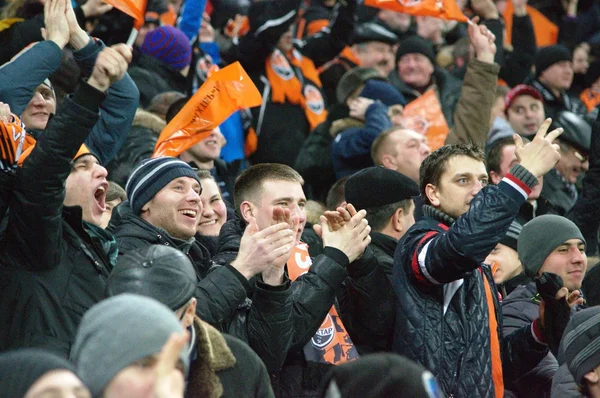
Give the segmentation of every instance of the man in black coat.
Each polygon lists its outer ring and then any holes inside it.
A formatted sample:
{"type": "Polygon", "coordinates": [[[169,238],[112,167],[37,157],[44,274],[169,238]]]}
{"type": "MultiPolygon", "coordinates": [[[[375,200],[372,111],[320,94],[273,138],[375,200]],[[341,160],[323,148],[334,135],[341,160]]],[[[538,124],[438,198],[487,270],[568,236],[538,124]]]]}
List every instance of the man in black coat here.
{"type": "Polygon", "coordinates": [[[2,332],[0,343],[2,349],[29,346],[43,347],[67,357],[75,336],[75,331],[85,311],[103,298],[105,281],[116,259],[116,245],[113,237],[100,228],[101,215],[105,210],[105,197],[108,186],[106,179],[107,174],[94,154],[80,148],[99,118],[99,109],[110,86],[125,76],[131,56],[130,50],[124,45],[118,45],[113,48],[105,48],[98,56],[92,74],[62,106],[48,124],[46,131],[18,171],[14,187],[9,199],[10,213],[6,233],[0,245],[0,300],[2,332]]]}
{"type": "Polygon", "coordinates": [[[534,367],[548,352],[540,326],[543,321],[537,320],[503,338],[500,332],[502,318],[498,301],[498,294],[489,267],[482,262],[506,233],[518,210],[539,178],[549,171],[561,156],[551,142],[562,132],[557,129],[545,136],[551,121],[547,119],[531,144],[524,146],[522,140],[517,141],[517,151],[522,163],[512,167],[510,173],[496,186],[486,186],[488,182],[483,153],[473,145],[454,145],[442,147],[426,158],[421,167],[420,189],[425,205],[423,211],[425,216],[410,228],[399,243],[394,259],[393,285],[396,296],[396,318],[393,345],[393,350],[426,366],[437,378],[445,394],[460,396],[502,396],[504,389],[503,381],[534,367]]]}
{"type": "MultiPolygon", "coordinates": [[[[354,358],[346,349],[353,342],[339,346],[331,342],[336,334],[345,332],[328,324],[332,317],[330,311],[333,305],[337,308],[336,292],[339,300],[339,312],[352,340],[353,324],[361,324],[377,335],[383,334],[392,315],[389,293],[391,286],[388,279],[372,253],[368,248],[370,227],[366,224],[364,209],[356,213],[353,206],[323,215],[317,230],[323,241],[323,253],[311,260],[300,239],[306,219],[304,207],[306,200],[302,186],[303,180],[297,172],[288,166],[280,164],[258,164],[249,168],[237,179],[234,191],[236,210],[240,216],[240,220],[230,220],[222,227],[219,242],[219,251],[214,261],[226,264],[235,257],[246,239],[242,234],[244,230],[264,231],[283,219],[287,219],[295,232],[295,240],[291,251],[277,258],[256,280],[254,287],[256,299],[265,300],[267,291],[291,305],[291,319],[276,318],[264,321],[263,328],[272,328],[271,323],[292,323],[291,334],[278,337],[288,339],[288,345],[283,354],[286,359],[283,367],[273,368],[267,364],[276,396],[314,396],[322,377],[333,364],[354,358]],[[299,275],[291,284],[288,275],[299,268],[299,275]]],[[[272,345],[270,341],[254,343],[272,345]]]]}

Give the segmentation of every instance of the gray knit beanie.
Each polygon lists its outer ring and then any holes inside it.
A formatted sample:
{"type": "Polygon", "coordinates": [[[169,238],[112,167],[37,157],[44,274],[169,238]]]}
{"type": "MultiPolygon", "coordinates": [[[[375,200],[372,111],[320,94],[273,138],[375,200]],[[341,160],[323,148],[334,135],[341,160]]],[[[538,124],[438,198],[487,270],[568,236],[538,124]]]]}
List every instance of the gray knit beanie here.
{"type": "Polygon", "coordinates": [[[564,217],[556,215],[542,215],[528,222],[523,228],[518,239],[518,254],[527,275],[532,278],[535,277],[546,259],[559,245],[570,239],[581,239],[585,244],[585,241],[578,227],[571,221],[564,217]]]}
{"type": "Polygon", "coordinates": [[[134,214],[139,215],[143,206],[147,203],[163,188],[173,180],[182,177],[186,177],[195,178],[200,184],[200,181],[195,170],[185,162],[179,159],[167,156],[144,160],[131,174],[126,185],[126,191],[129,202],[134,214]]]}
{"type": "Polygon", "coordinates": [[[600,364],[600,307],[596,306],[578,312],[572,316],[565,330],[559,348],[558,357],[559,365],[566,363],[569,370],[578,384],[582,384],[584,376],[600,364]]]}
{"type": "MultiPolygon", "coordinates": [[[[93,396],[99,396],[118,372],[137,361],[160,352],[172,333],[178,333],[183,330],[174,312],[164,305],[151,298],[132,294],[121,294],[102,301],[88,310],[82,318],[71,352],[71,358],[76,365],[78,374],[82,380],[89,388],[93,396]]],[[[189,362],[186,348],[179,354],[187,373],[189,362]]]]}

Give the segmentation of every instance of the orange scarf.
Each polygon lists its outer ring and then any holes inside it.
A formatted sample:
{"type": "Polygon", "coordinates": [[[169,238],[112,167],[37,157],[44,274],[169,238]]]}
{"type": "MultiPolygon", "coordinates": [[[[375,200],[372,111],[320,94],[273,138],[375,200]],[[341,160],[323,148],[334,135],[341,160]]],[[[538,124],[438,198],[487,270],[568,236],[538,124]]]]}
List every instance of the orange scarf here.
{"type": "Polygon", "coordinates": [[[580,97],[581,101],[585,104],[586,107],[588,112],[590,112],[599,105],[600,105],[600,93],[595,91],[592,91],[590,87],[581,93],[580,97]]]}
{"type": "MultiPolygon", "coordinates": [[[[359,355],[344,326],[334,306],[332,306],[324,320],[315,334],[309,342],[304,348],[304,351],[306,360],[320,363],[337,364],[357,359],[359,355]]],[[[304,243],[299,243],[292,251],[290,258],[287,262],[287,267],[290,279],[294,281],[301,275],[307,272],[312,264],[312,260],[308,252],[308,245],[304,243]]]]}
{"type": "Polygon", "coordinates": [[[491,362],[492,368],[492,377],[495,389],[495,398],[502,398],[504,395],[504,388],[503,379],[501,358],[499,337],[498,334],[498,326],[496,316],[496,311],[489,281],[481,269],[480,270],[485,290],[488,309],[488,315],[490,339],[491,362]]]}
{"type": "Polygon", "coordinates": [[[288,58],[279,50],[275,49],[271,55],[267,58],[265,66],[266,72],[266,76],[269,81],[271,88],[270,101],[277,103],[289,103],[301,106],[303,109],[310,126],[311,131],[317,126],[326,120],[327,114],[323,97],[321,90],[322,85],[319,78],[318,73],[312,61],[306,57],[302,56],[299,51],[293,49],[288,58]]]}

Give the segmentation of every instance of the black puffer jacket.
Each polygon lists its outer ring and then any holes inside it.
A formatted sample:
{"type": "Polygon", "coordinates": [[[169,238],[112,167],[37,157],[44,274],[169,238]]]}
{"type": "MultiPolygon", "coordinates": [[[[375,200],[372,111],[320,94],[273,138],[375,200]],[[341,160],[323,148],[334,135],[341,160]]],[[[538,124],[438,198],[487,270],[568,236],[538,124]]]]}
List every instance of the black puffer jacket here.
{"type": "MultiPolygon", "coordinates": [[[[432,76],[432,82],[435,84],[443,115],[450,129],[454,126],[454,114],[461,92],[462,81],[452,75],[446,70],[436,67],[432,76]]],[[[420,93],[407,85],[400,78],[397,70],[395,68],[388,77],[390,83],[394,85],[406,99],[408,104],[419,97],[420,93]]]]}
{"type": "MultiPolygon", "coordinates": [[[[498,294],[488,266],[482,264],[484,259],[504,235],[526,196],[504,181],[496,186],[489,186],[480,191],[471,202],[469,211],[456,220],[428,206],[424,206],[425,217],[410,228],[400,241],[394,257],[393,285],[396,296],[396,318],[393,350],[414,360],[431,370],[446,394],[461,397],[491,397],[500,387],[494,385],[492,375],[492,352],[490,346],[490,333],[498,333],[504,380],[511,380],[513,375],[523,373],[534,367],[548,352],[547,347],[535,341],[529,325],[502,339],[502,313],[498,301],[498,294]],[[489,331],[489,313],[494,308],[499,330],[489,331]],[[487,301],[485,288],[486,283],[490,286],[493,303],[487,301]]],[[[524,180],[535,183],[534,177],[518,164],[510,170],[524,180]]]]}
{"type": "Polygon", "coordinates": [[[9,198],[10,214],[6,233],[0,245],[0,345],[0,349],[36,346],[50,350],[67,358],[79,323],[85,311],[103,298],[105,282],[112,267],[111,260],[101,240],[92,238],[82,224],[82,211],[80,207],[64,207],[65,182],[71,171],[73,158],[99,118],[99,107],[105,96],[83,82],[72,98],[67,98],[49,123],[48,127],[18,173],[12,193],[9,198]]]}
{"type": "Polygon", "coordinates": [[[250,296],[251,286],[247,279],[227,262],[219,265],[212,261],[209,250],[195,240],[191,244],[171,238],[167,233],[153,226],[134,214],[126,201],[113,210],[111,221],[111,229],[115,233],[121,253],[152,244],[168,245],[180,249],[187,253],[195,267],[198,280],[195,297],[197,298],[197,315],[204,321],[214,326],[221,331],[237,337],[248,343],[264,361],[267,367],[278,368],[284,360],[284,354],[280,344],[286,347],[291,336],[291,326],[288,321],[291,308],[285,296],[278,291],[270,292],[254,289],[254,294],[250,296]]]}
{"type": "MultiPolygon", "coordinates": [[[[346,256],[339,250],[327,246],[322,254],[315,258],[308,272],[299,277],[290,285],[289,281],[279,287],[264,285],[258,277],[254,285],[256,292],[272,290],[279,290],[280,294],[287,292],[287,302],[292,306],[291,319],[286,320],[292,325],[293,335],[283,353],[287,358],[282,369],[271,373],[271,380],[276,397],[294,397],[317,396],[317,386],[311,388],[309,379],[320,380],[328,369],[327,365],[317,368],[317,375],[310,374],[302,350],[318,329],[329,310],[336,301],[336,290],[338,290],[340,315],[354,342],[353,328],[368,329],[372,339],[384,336],[389,327],[393,314],[392,305],[389,295],[391,285],[370,250],[366,251],[360,259],[349,264],[346,256]],[[339,292],[344,281],[344,292],[339,292]]],[[[228,263],[237,255],[243,231],[245,227],[243,220],[229,220],[222,228],[220,236],[219,253],[214,260],[219,263],[228,263]]],[[[262,344],[271,344],[268,340],[262,344]]]]}

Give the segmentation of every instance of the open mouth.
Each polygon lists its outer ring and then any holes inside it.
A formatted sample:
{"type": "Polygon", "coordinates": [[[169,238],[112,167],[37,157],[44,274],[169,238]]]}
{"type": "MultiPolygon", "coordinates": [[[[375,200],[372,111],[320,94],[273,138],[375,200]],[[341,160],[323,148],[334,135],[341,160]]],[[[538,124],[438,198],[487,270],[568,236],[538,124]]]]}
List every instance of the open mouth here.
{"type": "Polygon", "coordinates": [[[196,210],[186,209],[184,210],[179,210],[179,213],[191,219],[195,219],[197,216],[197,212],[196,210]]]}
{"type": "Polygon", "coordinates": [[[94,193],[94,197],[99,207],[103,212],[106,211],[106,194],[108,186],[107,184],[103,184],[98,187],[94,193]]]}
{"type": "Polygon", "coordinates": [[[209,220],[201,222],[197,225],[200,227],[205,227],[212,226],[217,224],[217,220],[215,219],[211,220],[209,220]]]}

